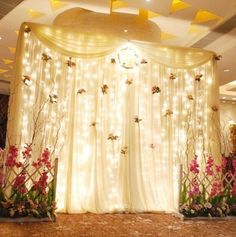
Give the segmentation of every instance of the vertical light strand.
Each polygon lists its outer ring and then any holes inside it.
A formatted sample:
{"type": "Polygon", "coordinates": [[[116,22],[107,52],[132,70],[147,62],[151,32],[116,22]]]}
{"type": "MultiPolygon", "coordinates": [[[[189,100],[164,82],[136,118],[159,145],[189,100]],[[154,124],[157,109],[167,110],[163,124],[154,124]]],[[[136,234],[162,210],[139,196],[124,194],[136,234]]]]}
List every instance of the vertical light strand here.
{"type": "Polygon", "coordinates": [[[21,112],[22,115],[23,113],[21,125],[22,126],[22,130],[21,144],[20,144],[22,149],[23,147],[25,142],[27,142],[29,138],[29,132],[28,134],[29,128],[29,116],[28,111],[29,111],[30,91],[29,86],[32,85],[31,77],[30,58],[30,51],[29,53],[30,47],[30,35],[25,32],[24,35],[24,51],[22,65],[23,63],[22,74],[22,79],[24,80],[24,77],[27,76],[29,77],[29,81],[24,81],[24,86],[23,84],[21,88],[21,89],[23,97],[22,114],[21,112]]]}

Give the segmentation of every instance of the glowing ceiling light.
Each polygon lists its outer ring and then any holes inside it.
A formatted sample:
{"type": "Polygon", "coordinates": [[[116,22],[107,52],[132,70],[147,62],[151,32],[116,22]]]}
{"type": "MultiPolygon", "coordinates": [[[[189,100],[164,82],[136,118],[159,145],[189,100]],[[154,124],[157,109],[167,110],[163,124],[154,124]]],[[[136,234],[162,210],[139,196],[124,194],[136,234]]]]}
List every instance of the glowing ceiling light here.
{"type": "Polygon", "coordinates": [[[124,46],[119,50],[118,51],[117,56],[117,60],[121,66],[127,69],[131,69],[138,65],[139,59],[140,57],[137,50],[130,44],[128,44],[124,46]]]}

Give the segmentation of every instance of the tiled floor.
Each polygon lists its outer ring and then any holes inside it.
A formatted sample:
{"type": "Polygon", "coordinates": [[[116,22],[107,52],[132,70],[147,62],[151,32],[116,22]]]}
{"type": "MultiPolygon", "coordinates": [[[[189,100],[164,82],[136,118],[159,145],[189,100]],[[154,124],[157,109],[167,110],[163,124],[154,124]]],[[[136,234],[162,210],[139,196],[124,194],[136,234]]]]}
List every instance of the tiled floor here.
{"type": "Polygon", "coordinates": [[[180,237],[236,237],[236,219],[224,221],[182,221],[179,219],[170,215],[162,214],[102,214],[104,215],[89,214],[73,215],[59,214],[56,223],[27,223],[23,224],[9,223],[0,223],[0,237],[17,237],[21,236],[26,237],[57,237],[61,236],[68,237],[81,237],[79,236],[88,237],[106,237],[133,236],[144,237],[158,236],[167,237],[167,236],[180,237]]]}

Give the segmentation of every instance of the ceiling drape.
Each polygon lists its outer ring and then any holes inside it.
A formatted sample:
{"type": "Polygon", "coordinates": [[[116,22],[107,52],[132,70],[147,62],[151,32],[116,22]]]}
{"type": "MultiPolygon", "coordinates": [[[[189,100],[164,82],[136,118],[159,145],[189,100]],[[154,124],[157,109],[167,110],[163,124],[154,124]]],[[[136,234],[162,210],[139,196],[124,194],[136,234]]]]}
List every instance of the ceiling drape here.
{"type": "MultiPolygon", "coordinates": [[[[181,68],[191,68],[196,67],[205,63],[213,58],[214,53],[212,52],[200,49],[169,46],[164,46],[158,43],[148,42],[133,40],[128,40],[120,38],[111,34],[106,35],[87,33],[83,33],[78,30],[73,30],[67,27],[51,26],[43,25],[32,23],[26,23],[22,25],[23,30],[28,25],[38,39],[49,48],[53,48],[56,51],[64,55],[83,58],[96,57],[100,57],[106,55],[114,51],[126,42],[129,42],[133,44],[149,57],[156,62],[170,67],[181,68]]],[[[92,29],[90,29],[91,33],[92,29]]]]}

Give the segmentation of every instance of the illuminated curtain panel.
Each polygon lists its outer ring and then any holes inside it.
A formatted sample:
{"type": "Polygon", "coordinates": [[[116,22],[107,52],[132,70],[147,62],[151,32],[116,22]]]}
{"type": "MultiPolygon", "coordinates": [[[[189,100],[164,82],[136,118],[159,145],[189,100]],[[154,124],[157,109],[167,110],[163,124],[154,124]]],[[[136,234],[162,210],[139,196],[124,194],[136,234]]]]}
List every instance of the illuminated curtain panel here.
{"type": "Polygon", "coordinates": [[[22,43],[17,79],[13,82],[11,102],[11,114],[8,133],[11,143],[22,144],[32,142],[39,152],[44,147],[50,147],[55,157],[59,157],[59,164],[57,194],[59,210],[75,213],[88,211],[98,213],[128,211],[175,211],[178,206],[178,187],[179,177],[178,168],[181,163],[187,166],[189,160],[196,153],[203,162],[205,154],[212,154],[217,156],[219,152],[215,150],[218,140],[212,124],[217,124],[217,84],[214,79],[214,64],[211,60],[200,66],[183,69],[179,69],[158,63],[151,57],[144,57],[142,51],[138,53],[137,62],[130,60],[122,66],[121,55],[117,59],[117,52],[104,56],[93,58],[70,58],[59,53],[41,43],[34,34],[25,32],[22,43]],[[132,63],[134,68],[127,69],[132,63]]]}

